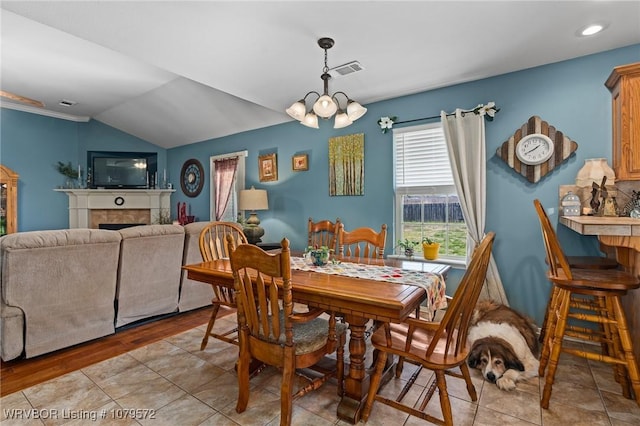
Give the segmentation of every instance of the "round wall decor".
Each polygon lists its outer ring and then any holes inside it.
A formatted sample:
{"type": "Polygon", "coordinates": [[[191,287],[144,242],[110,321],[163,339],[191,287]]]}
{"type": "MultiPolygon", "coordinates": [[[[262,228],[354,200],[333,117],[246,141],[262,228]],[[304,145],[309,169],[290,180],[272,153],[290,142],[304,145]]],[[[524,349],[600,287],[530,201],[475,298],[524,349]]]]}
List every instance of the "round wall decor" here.
{"type": "Polygon", "coordinates": [[[184,194],[189,197],[196,197],[202,190],[204,183],[204,170],[202,164],[196,159],[188,159],[183,165],[180,176],[181,176],[181,187],[184,194]]]}

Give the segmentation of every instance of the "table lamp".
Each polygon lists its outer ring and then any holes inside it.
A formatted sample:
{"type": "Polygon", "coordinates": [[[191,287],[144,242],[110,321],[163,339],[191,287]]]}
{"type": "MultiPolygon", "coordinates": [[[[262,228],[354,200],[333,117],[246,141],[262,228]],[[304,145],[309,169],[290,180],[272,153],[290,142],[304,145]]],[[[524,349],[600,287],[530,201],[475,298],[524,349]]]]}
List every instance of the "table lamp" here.
{"type": "Polygon", "coordinates": [[[238,208],[241,210],[246,210],[250,211],[250,216],[244,224],[243,231],[249,243],[254,244],[261,242],[261,238],[264,234],[264,229],[258,225],[260,225],[260,221],[256,214],[256,210],[268,210],[268,202],[266,190],[255,189],[253,186],[248,190],[241,190],[240,192],[238,208]]]}

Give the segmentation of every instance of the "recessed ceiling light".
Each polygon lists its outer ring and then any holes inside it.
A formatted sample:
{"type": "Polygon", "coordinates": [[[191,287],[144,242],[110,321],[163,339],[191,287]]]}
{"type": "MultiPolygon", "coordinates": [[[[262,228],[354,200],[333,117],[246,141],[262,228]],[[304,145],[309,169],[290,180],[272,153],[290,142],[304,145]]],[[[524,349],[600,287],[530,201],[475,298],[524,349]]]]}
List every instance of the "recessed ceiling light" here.
{"type": "Polygon", "coordinates": [[[591,36],[596,34],[602,31],[606,28],[606,24],[601,23],[597,23],[595,24],[591,24],[581,28],[577,33],[580,36],[591,36]]]}

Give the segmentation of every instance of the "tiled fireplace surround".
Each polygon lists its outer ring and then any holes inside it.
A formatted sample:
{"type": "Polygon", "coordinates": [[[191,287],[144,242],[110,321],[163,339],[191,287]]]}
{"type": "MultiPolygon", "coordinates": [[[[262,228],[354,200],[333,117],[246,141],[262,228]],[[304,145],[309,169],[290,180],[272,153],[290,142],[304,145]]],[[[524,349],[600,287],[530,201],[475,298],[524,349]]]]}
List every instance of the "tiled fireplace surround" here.
{"type": "Polygon", "coordinates": [[[102,224],[146,224],[157,223],[161,214],[170,211],[170,194],[176,190],[162,189],[132,189],[128,190],[92,189],[57,189],[56,191],[67,193],[69,200],[69,228],[98,228],[102,224]]]}

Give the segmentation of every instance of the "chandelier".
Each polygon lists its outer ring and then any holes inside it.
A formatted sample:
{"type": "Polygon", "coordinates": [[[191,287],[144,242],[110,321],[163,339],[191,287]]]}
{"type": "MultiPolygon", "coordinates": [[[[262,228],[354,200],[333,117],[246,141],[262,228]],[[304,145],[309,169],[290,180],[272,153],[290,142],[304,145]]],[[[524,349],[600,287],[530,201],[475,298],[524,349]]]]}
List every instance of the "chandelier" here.
{"type": "Polygon", "coordinates": [[[315,91],[308,92],[303,98],[291,105],[286,111],[291,117],[301,122],[303,125],[314,128],[319,128],[318,123],[318,116],[325,119],[329,119],[335,114],[334,128],[342,128],[348,126],[361,117],[366,113],[367,109],[355,101],[351,99],[343,92],[339,91],[329,96],[328,83],[330,78],[329,69],[327,63],[327,50],[334,46],[334,40],[327,37],[318,39],[318,44],[324,51],[324,63],[323,74],[320,76],[324,83],[324,91],[322,95],[315,91]],[[316,95],[317,98],[311,110],[307,111],[306,102],[307,97],[312,94],[316,95]],[[338,95],[342,95],[346,100],[346,109],[342,108],[338,100],[338,95]]]}

